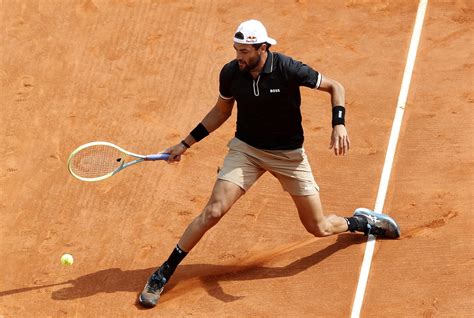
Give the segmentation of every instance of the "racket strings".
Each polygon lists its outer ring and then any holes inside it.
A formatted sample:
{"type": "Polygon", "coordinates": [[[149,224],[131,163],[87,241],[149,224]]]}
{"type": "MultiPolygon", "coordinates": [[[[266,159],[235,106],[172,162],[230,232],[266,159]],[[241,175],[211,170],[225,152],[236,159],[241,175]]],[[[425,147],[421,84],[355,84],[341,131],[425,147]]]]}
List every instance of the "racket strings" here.
{"type": "Polygon", "coordinates": [[[115,148],[107,145],[94,145],[89,147],[88,147],[81,150],[71,159],[70,168],[73,173],[84,178],[96,178],[104,176],[113,172],[119,168],[124,160],[124,154],[115,148]]]}

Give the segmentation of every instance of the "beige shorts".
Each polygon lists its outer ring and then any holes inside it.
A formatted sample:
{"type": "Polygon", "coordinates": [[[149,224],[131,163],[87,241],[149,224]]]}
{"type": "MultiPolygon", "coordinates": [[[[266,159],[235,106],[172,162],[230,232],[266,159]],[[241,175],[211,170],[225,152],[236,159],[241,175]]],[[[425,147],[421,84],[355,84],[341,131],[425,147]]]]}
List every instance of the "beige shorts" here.
{"type": "Polygon", "coordinates": [[[236,138],[232,138],[228,144],[229,151],[224,160],[224,164],[217,177],[218,179],[228,181],[237,185],[246,191],[255,183],[262,174],[268,171],[278,179],[284,190],[293,195],[303,196],[312,195],[320,190],[314,179],[307,157],[303,148],[292,150],[263,150],[255,148],[236,138]]]}

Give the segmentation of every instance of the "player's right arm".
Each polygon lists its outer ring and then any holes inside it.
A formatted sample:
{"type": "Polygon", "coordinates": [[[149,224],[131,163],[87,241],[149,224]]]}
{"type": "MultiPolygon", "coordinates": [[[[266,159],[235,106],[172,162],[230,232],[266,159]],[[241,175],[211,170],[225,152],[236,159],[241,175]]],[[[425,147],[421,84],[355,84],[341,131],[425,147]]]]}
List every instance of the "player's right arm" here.
{"type": "Polygon", "coordinates": [[[231,115],[233,109],[234,103],[234,98],[229,99],[225,99],[219,96],[217,101],[215,105],[211,110],[204,118],[201,122],[205,126],[209,133],[210,133],[220,127],[231,115]]]}
{"type": "MultiPolygon", "coordinates": [[[[207,114],[200,123],[204,126],[208,133],[210,133],[220,127],[231,115],[233,109],[234,103],[234,98],[225,99],[219,96],[217,101],[215,105],[207,114]]],[[[162,152],[171,154],[167,162],[172,162],[179,161],[181,156],[188,148],[184,145],[185,142],[188,146],[192,146],[196,141],[194,137],[189,133],[188,136],[184,139],[184,143],[181,142],[173,146],[166,149],[162,152]]]]}
{"type": "Polygon", "coordinates": [[[234,72],[239,72],[239,71],[237,62],[235,60],[226,64],[221,70],[219,77],[219,96],[215,105],[192,132],[181,142],[163,151],[170,154],[168,161],[169,162],[179,161],[181,156],[187,149],[189,147],[206,136],[213,131],[220,127],[231,115],[235,100],[232,94],[231,85],[234,72]]]}

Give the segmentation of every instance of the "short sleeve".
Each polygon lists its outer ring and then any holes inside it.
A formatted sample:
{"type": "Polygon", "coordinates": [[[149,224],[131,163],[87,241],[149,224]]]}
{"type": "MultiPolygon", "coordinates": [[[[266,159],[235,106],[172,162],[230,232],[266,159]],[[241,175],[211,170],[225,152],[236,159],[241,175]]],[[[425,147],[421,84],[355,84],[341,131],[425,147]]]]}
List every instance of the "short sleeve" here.
{"type": "Polygon", "coordinates": [[[221,98],[226,99],[232,99],[233,97],[231,90],[232,72],[229,64],[226,64],[221,70],[219,78],[219,94],[221,98]]]}
{"type": "Polygon", "coordinates": [[[319,88],[322,78],[321,74],[309,66],[301,62],[295,60],[291,58],[287,57],[287,58],[284,64],[288,75],[288,78],[293,81],[299,86],[303,86],[311,88],[319,88]]]}

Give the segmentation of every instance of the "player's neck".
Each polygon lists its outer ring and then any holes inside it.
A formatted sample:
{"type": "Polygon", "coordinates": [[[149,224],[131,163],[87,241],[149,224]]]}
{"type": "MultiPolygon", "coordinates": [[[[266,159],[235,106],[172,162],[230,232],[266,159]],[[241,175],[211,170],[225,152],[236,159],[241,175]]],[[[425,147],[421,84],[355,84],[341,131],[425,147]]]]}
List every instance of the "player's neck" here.
{"type": "Polygon", "coordinates": [[[262,52],[260,61],[258,65],[250,71],[250,75],[251,74],[253,78],[257,78],[263,69],[267,59],[268,55],[267,51],[263,51],[265,52],[262,52]]]}

